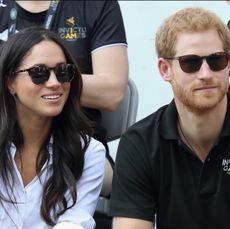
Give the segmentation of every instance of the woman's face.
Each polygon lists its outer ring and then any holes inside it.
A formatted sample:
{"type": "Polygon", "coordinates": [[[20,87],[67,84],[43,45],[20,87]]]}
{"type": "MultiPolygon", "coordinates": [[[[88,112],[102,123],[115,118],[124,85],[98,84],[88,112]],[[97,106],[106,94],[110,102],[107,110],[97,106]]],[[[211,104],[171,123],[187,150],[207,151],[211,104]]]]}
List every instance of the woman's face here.
{"type": "MultiPolygon", "coordinates": [[[[18,73],[14,81],[8,84],[8,87],[11,93],[15,95],[16,107],[19,117],[29,117],[33,116],[42,117],[53,117],[58,115],[62,110],[67,100],[69,94],[70,88],[70,82],[60,83],[57,79],[55,74],[53,70],[50,70],[50,75],[49,79],[45,82],[40,84],[34,84],[32,81],[30,76],[27,71],[18,73]]],[[[61,48],[57,44],[52,41],[42,41],[33,47],[26,56],[22,62],[18,69],[19,70],[27,69],[37,65],[45,65],[49,68],[53,68],[62,63],[66,63],[66,59],[64,54],[61,48]]]]}

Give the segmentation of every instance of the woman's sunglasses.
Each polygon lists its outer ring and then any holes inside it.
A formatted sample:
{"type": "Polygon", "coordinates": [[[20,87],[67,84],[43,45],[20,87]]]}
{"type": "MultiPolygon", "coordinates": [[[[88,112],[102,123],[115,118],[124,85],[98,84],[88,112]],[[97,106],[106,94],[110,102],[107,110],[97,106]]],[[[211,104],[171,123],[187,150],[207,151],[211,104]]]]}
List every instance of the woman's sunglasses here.
{"type": "Polygon", "coordinates": [[[36,84],[42,84],[49,80],[50,75],[50,71],[53,70],[56,76],[57,80],[61,83],[70,82],[74,77],[76,70],[75,66],[72,64],[68,64],[62,63],[53,68],[50,68],[45,65],[41,64],[42,65],[37,65],[33,67],[26,69],[16,71],[14,74],[17,74],[21,72],[28,72],[29,76],[30,76],[33,83],[36,84]]]}
{"type": "Polygon", "coordinates": [[[204,58],[212,71],[219,71],[224,69],[228,65],[229,57],[229,53],[227,52],[217,52],[206,56],[191,55],[187,55],[176,57],[166,58],[164,59],[173,60],[178,60],[181,68],[185,73],[193,73],[199,71],[200,67],[201,68],[204,58]]]}

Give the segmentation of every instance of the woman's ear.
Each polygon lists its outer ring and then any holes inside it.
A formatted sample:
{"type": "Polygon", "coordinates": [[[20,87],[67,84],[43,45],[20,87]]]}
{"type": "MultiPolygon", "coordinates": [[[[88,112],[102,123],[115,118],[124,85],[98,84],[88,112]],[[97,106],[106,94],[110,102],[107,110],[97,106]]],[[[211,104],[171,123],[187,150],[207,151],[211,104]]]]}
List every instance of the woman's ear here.
{"type": "Polygon", "coordinates": [[[7,82],[7,86],[10,93],[11,94],[14,96],[16,92],[15,93],[14,83],[13,82],[15,81],[9,80],[7,82]]]}
{"type": "Polygon", "coordinates": [[[158,61],[158,68],[161,75],[164,80],[168,82],[171,82],[171,66],[168,60],[167,60],[163,58],[159,58],[158,61]]]}

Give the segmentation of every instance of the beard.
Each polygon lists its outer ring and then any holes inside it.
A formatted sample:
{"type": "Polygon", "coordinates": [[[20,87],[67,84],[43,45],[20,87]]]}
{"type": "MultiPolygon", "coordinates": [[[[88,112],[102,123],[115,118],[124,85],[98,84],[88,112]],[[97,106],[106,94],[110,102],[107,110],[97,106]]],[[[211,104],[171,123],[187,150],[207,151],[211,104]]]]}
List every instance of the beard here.
{"type": "Polygon", "coordinates": [[[228,82],[211,80],[207,81],[203,81],[203,82],[198,84],[198,83],[191,84],[187,86],[181,86],[177,81],[173,75],[171,83],[175,98],[182,103],[185,107],[192,112],[200,114],[207,112],[211,110],[217,106],[224,98],[225,97],[228,90],[228,86],[229,86],[228,82]],[[216,87],[216,89],[208,91],[200,91],[196,89],[200,88],[207,87],[212,87],[212,86],[216,87]]]}

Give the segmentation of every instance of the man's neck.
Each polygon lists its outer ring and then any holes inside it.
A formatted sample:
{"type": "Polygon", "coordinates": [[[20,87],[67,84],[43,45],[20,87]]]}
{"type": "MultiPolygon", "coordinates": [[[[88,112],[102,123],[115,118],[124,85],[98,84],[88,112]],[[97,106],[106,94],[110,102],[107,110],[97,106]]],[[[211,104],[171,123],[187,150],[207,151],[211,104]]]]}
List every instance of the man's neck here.
{"type": "Polygon", "coordinates": [[[227,109],[227,97],[225,97],[216,107],[211,110],[204,113],[198,114],[200,113],[194,113],[190,111],[185,107],[177,101],[176,104],[178,112],[179,117],[178,118],[178,131],[182,140],[186,143],[191,150],[203,161],[205,160],[209,152],[217,140],[220,134],[224,121],[227,109]]]}
{"type": "Polygon", "coordinates": [[[43,11],[48,10],[49,6],[51,1],[47,0],[49,1],[40,1],[36,0],[32,1],[18,0],[20,1],[16,1],[18,5],[19,5],[26,10],[33,13],[38,13],[43,11]]]}

